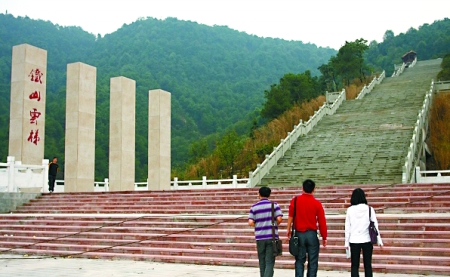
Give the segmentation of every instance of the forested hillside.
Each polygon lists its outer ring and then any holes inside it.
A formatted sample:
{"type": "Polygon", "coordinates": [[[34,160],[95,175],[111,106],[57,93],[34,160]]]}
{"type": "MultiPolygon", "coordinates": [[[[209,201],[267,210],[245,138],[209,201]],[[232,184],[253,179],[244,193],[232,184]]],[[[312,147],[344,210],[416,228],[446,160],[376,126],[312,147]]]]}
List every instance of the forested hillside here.
{"type": "Polygon", "coordinates": [[[394,64],[402,64],[401,57],[407,52],[411,50],[415,51],[419,60],[426,60],[430,59],[441,58],[448,53],[450,53],[450,19],[447,18],[443,20],[436,21],[432,24],[424,24],[417,29],[411,28],[405,33],[395,35],[391,30],[387,30],[384,35],[383,42],[379,43],[373,41],[369,44],[369,48],[366,52],[366,57],[368,64],[372,66],[378,70],[382,69],[386,70],[387,76],[391,76],[394,70],[394,64]]]}
{"type": "Polygon", "coordinates": [[[80,61],[97,67],[96,167],[96,180],[108,176],[109,106],[109,78],[117,76],[123,76],[136,80],[137,87],[136,106],[136,180],[145,180],[147,173],[147,138],[148,90],[159,88],[172,92],[172,164],[177,167],[189,159],[188,152],[191,143],[207,135],[222,133],[232,125],[239,126],[242,132],[250,130],[252,124],[251,115],[261,108],[264,98],[264,90],[277,81],[286,73],[299,73],[309,69],[314,76],[319,74],[318,67],[329,59],[337,51],[300,42],[256,37],[221,26],[210,27],[192,22],[182,21],[172,18],[161,20],[146,18],[124,26],[115,32],[104,37],[95,36],[77,27],[62,27],[45,21],[0,14],[0,160],[6,160],[8,143],[11,53],[13,45],[27,43],[48,50],[45,157],[59,156],[62,164],[64,159],[65,96],[66,64],[80,61]]]}

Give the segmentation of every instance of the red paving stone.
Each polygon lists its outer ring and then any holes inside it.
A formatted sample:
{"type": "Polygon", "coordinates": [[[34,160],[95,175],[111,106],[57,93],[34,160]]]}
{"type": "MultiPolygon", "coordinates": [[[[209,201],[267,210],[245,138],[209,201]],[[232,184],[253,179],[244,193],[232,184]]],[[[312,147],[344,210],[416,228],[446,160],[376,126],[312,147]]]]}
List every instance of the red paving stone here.
{"type": "MultiPolygon", "coordinates": [[[[0,216],[0,253],[23,253],[40,255],[71,256],[108,259],[113,257],[126,259],[215,265],[257,266],[253,229],[247,226],[247,213],[250,207],[257,199],[257,189],[243,189],[196,191],[86,193],[49,194],[32,201],[10,214],[0,216]]],[[[366,191],[369,203],[376,209],[381,233],[385,247],[375,247],[373,256],[374,270],[378,272],[450,275],[450,184],[435,185],[430,184],[420,186],[408,185],[367,185],[361,186],[366,191]]],[[[349,270],[349,260],[344,257],[344,231],[345,211],[348,207],[350,195],[355,186],[328,186],[318,187],[315,196],[323,202],[326,211],[329,231],[328,248],[321,248],[320,268],[326,270],[349,270]]],[[[271,199],[279,203],[285,214],[291,198],[299,192],[298,188],[273,189],[271,199]]],[[[277,268],[293,268],[292,258],[288,253],[285,242],[285,254],[277,260],[277,268]]],[[[280,226],[280,235],[286,241],[286,221],[280,226]]]]}

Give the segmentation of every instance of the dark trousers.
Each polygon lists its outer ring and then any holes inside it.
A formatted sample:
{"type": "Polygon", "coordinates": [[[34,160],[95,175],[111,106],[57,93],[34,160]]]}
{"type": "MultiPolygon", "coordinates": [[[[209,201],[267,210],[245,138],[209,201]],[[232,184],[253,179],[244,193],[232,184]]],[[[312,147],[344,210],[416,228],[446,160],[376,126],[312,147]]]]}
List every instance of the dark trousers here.
{"type": "Polygon", "coordinates": [[[49,191],[53,192],[54,191],[54,187],[56,178],[56,176],[50,175],[48,175],[49,189],[49,191]]]}
{"type": "Polygon", "coordinates": [[[256,240],[258,257],[259,261],[260,277],[273,277],[274,274],[274,270],[275,258],[273,255],[273,248],[272,239],[267,239],[269,240],[256,240]]]}
{"type": "Polygon", "coordinates": [[[365,277],[371,277],[373,276],[372,267],[372,261],[373,245],[370,241],[366,243],[350,243],[351,257],[351,277],[359,277],[360,255],[362,249],[363,256],[363,260],[365,273],[365,277]]]}
{"type": "Polygon", "coordinates": [[[295,267],[295,277],[304,277],[304,265],[306,261],[306,253],[308,257],[307,277],[315,277],[317,276],[320,245],[319,240],[317,235],[317,231],[311,231],[301,232],[296,232],[296,236],[297,236],[299,240],[300,250],[300,255],[296,256],[295,267]]]}

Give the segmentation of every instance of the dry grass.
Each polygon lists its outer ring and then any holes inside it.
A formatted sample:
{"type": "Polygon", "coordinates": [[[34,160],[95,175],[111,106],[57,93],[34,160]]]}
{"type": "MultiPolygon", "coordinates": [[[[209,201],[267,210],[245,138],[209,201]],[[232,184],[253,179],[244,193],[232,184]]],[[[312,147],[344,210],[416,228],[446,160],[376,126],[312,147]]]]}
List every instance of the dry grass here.
{"type": "MultiPolygon", "coordinates": [[[[309,101],[298,104],[275,119],[254,131],[254,139],[249,138],[245,138],[243,150],[236,159],[234,172],[241,178],[248,177],[249,172],[255,169],[258,163],[263,162],[266,155],[270,154],[277,145],[279,145],[280,141],[286,137],[288,132],[293,131],[294,125],[298,125],[300,120],[306,121],[322,106],[325,101],[325,96],[322,95],[309,101]]],[[[217,155],[214,153],[209,156],[202,159],[195,164],[189,165],[187,169],[183,172],[172,172],[172,176],[177,175],[180,179],[190,180],[199,179],[203,176],[208,176],[209,179],[222,178],[231,178],[229,170],[221,168],[221,164],[217,155]]],[[[365,84],[369,84],[374,77],[371,77],[362,82],[358,79],[353,81],[351,85],[345,88],[347,100],[355,99],[365,84]]]]}
{"type": "Polygon", "coordinates": [[[362,82],[358,79],[353,80],[353,81],[349,86],[345,87],[346,93],[346,98],[347,100],[351,100],[356,99],[356,98],[361,90],[363,89],[364,85],[368,85],[373,80],[374,76],[370,77],[368,77],[362,82]]]}
{"type": "MultiPolygon", "coordinates": [[[[235,162],[235,171],[239,177],[248,177],[248,173],[255,168],[258,163],[260,163],[265,159],[265,155],[269,154],[273,151],[273,147],[277,146],[283,138],[287,137],[287,132],[292,131],[293,127],[299,123],[300,119],[305,122],[321,107],[325,101],[325,96],[320,96],[315,99],[295,106],[267,124],[254,131],[254,139],[248,138],[245,139],[243,150],[239,155],[235,162]]],[[[230,173],[226,169],[222,168],[219,158],[214,153],[209,156],[202,159],[198,162],[189,166],[185,172],[173,172],[172,177],[176,174],[181,179],[201,179],[202,176],[208,176],[208,178],[228,178],[230,173]]]]}
{"type": "Polygon", "coordinates": [[[435,170],[446,170],[450,169],[450,93],[441,93],[436,95],[433,101],[431,109],[430,118],[430,133],[431,151],[437,168],[432,168],[435,170]]]}

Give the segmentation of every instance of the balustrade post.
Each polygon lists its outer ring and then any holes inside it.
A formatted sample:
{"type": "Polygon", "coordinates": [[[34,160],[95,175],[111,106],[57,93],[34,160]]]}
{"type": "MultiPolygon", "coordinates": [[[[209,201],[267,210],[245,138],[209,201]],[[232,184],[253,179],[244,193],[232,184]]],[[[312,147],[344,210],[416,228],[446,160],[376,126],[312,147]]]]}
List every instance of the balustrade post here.
{"type": "Polygon", "coordinates": [[[417,166],[416,169],[415,173],[415,177],[416,183],[421,183],[421,170],[419,166],[417,166]]]}
{"type": "Polygon", "coordinates": [[[109,190],[109,180],[110,179],[106,178],[104,180],[105,186],[104,184],[105,188],[105,191],[108,192],[109,190]]]}
{"type": "Polygon", "coordinates": [[[233,179],[232,184],[233,184],[233,188],[237,188],[238,183],[237,182],[237,175],[233,175],[233,179]]]}
{"type": "Polygon", "coordinates": [[[7,165],[8,177],[8,192],[15,192],[15,179],[14,181],[15,173],[15,157],[13,156],[9,156],[7,157],[7,161],[8,167],[7,165]]]}
{"type": "Polygon", "coordinates": [[[252,185],[253,181],[253,171],[249,171],[249,176],[246,187],[250,187],[250,188],[254,186],[252,185]]]}
{"type": "Polygon", "coordinates": [[[178,177],[174,177],[173,188],[173,190],[177,190],[178,188],[178,177]]]}
{"type": "Polygon", "coordinates": [[[202,179],[202,188],[206,189],[207,187],[207,185],[206,176],[203,176],[202,179]]]}
{"type": "MultiPolygon", "coordinates": [[[[43,173],[42,180],[43,181],[42,188],[42,192],[46,192],[48,187],[47,185],[48,183],[48,168],[49,160],[47,159],[42,159],[42,164],[41,164],[43,168],[42,175],[43,173]]],[[[55,186],[57,185],[55,181],[55,186]]]]}

